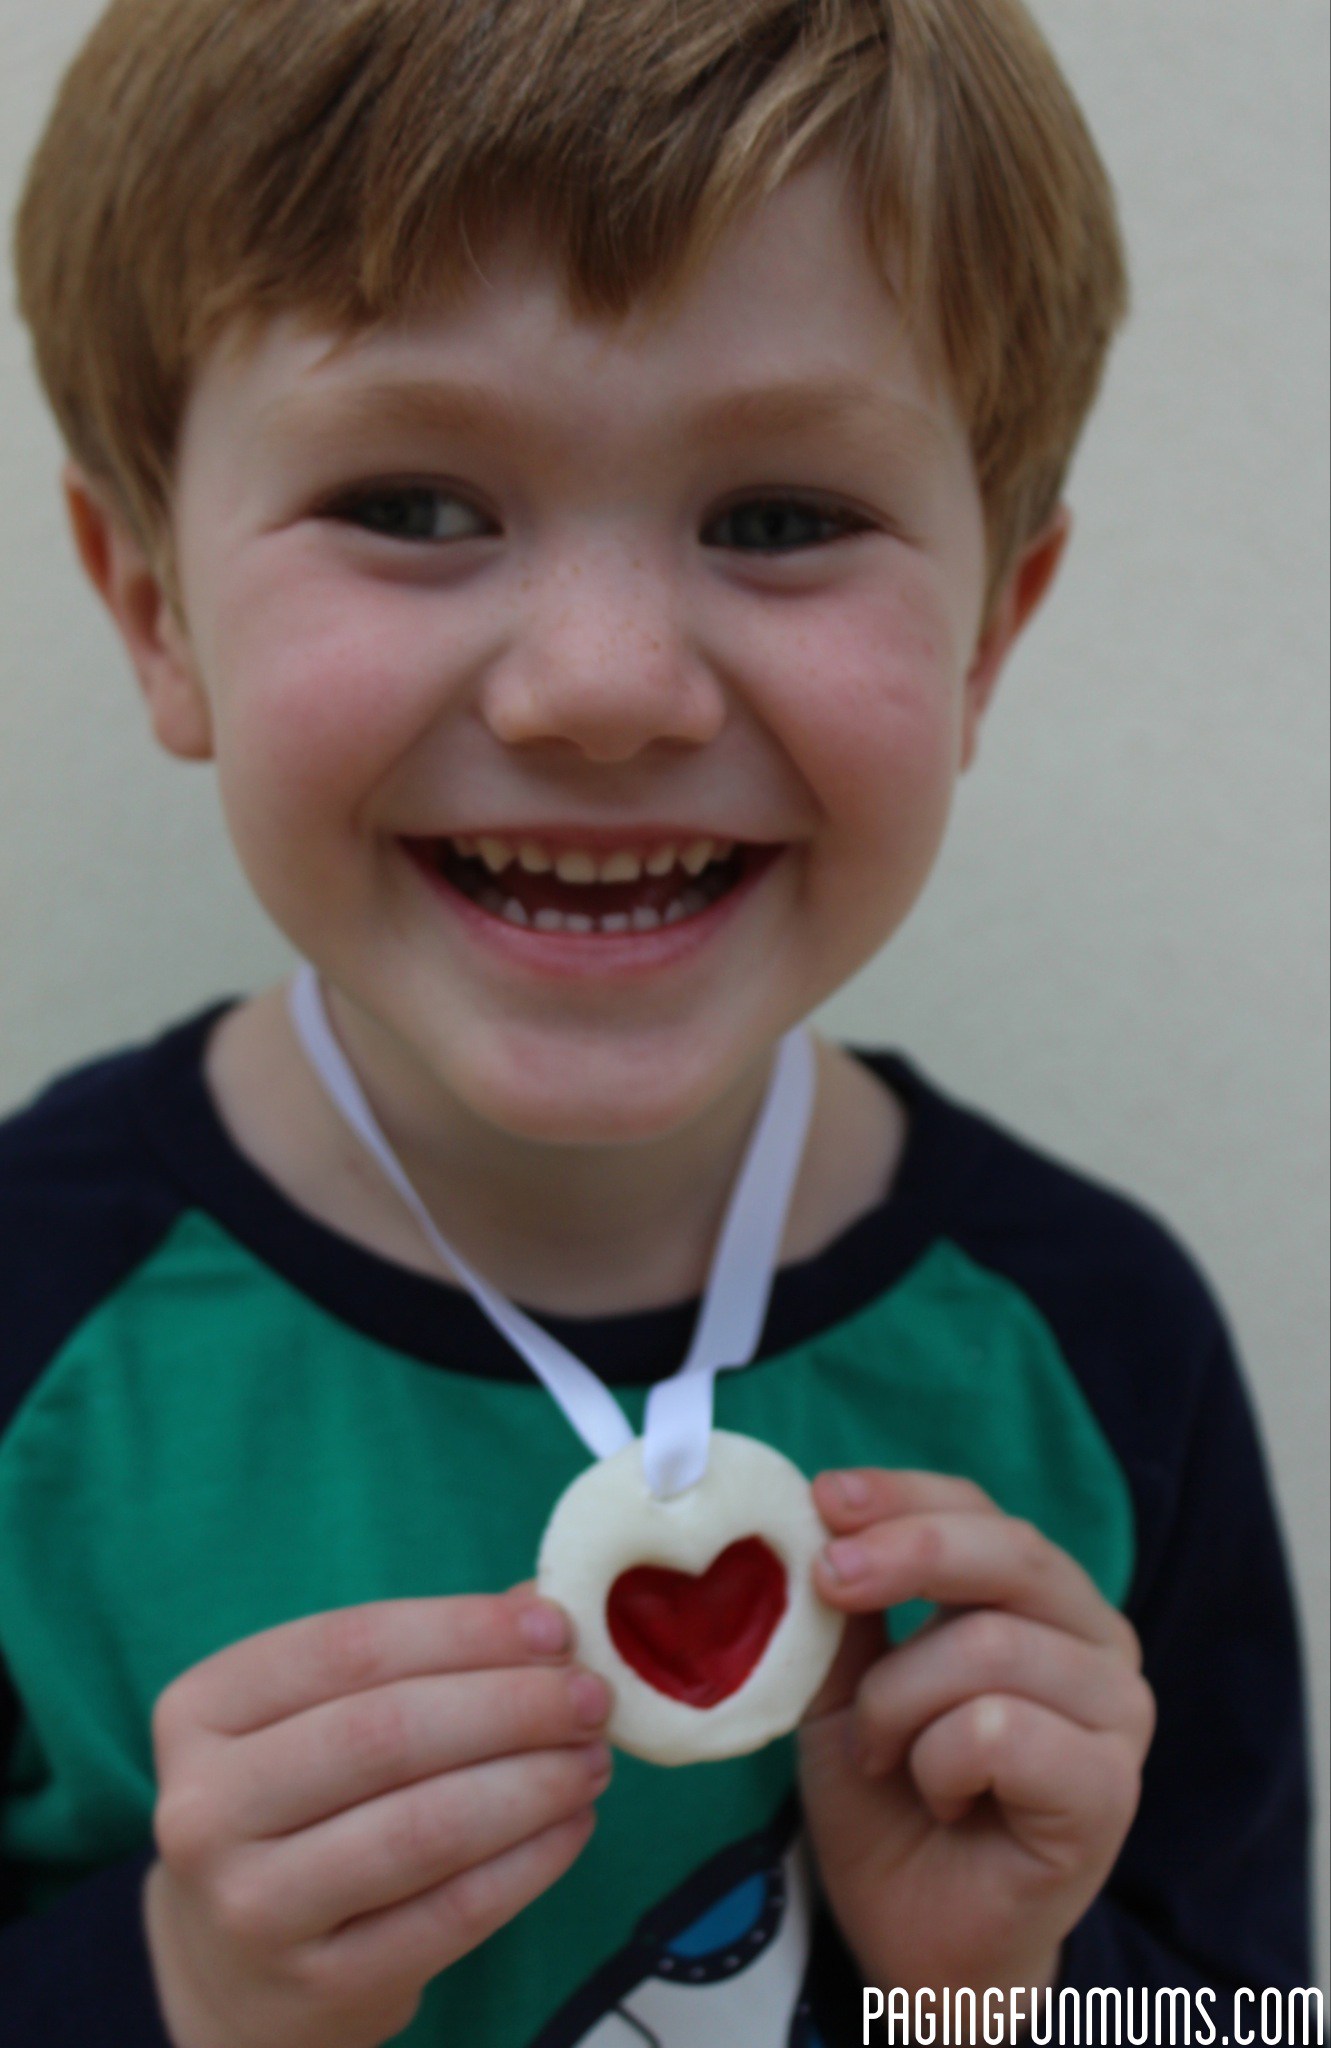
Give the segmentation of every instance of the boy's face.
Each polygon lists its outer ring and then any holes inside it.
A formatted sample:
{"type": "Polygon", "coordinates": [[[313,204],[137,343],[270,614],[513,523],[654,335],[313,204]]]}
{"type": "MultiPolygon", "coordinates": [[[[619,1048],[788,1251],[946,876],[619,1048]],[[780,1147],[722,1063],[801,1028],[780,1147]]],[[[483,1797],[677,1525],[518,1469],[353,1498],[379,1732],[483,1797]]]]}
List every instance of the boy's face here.
{"type": "Polygon", "coordinates": [[[571,316],[554,275],[521,237],[487,255],[475,288],[432,315],[348,343],[278,323],[248,352],[223,348],[203,368],[184,422],[175,529],[186,638],[166,622],[135,649],[161,737],[178,751],[214,755],[231,832],[255,890],[277,922],[336,990],[359,1051],[521,1137],[584,1141],[642,1138],[677,1126],[759,1071],[774,1040],[856,970],[904,920],[930,870],[989,689],[1024,606],[1014,599],[980,640],[986,553],[982,507],[964,425],[876,279],[830,168],[796,179],[730,237],[670,314],[597,324],[571,316]],[[659,873],[670,847],[707,868],[659,873]]]}

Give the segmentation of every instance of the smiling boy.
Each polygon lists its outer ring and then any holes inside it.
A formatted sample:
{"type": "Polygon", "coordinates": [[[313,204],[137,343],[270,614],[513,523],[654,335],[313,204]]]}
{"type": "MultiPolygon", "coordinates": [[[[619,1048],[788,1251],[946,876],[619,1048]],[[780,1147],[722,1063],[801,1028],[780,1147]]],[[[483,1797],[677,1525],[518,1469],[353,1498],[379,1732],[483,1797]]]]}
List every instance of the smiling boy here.
{"type": "MultiPolygon", "coordinates": [[[[119,627],[163,747],[214,764],[230,833],[255,895],[320,978],[334,1028],[427,1212],[471,1262],[591,1363],[632,1412],[683,1354],[718,1226],[780,1040],[896,932],[921,894],[1006,656],[1054,577],[1068,534],[1061,482],[1124,297],[1112,208],[1097,158],[1047,51],[1010,0],[425,5],[423,0],[119,0],[71,74],[30,180],[18,237],[23,300],[72,457],[67,492],[81,558],[119,627]]],[[[832,2048],[859,2036],[859,1986],[1258,1985],[1304,1979],[1302,1728],[1287,1590],[1259,1460],[1222,1322],[1186,1261],[1148,1219],[949,1104],[907,1063],[818,1047],[816,1106],[758,1359],[717,1388],[717,1420],[778,1445],[809,1474],[831,1539],[817,1583],[855,1623],[797,1742],[675,1774],[607,1755],[605,1685],[578,1666],[564,1618],[525,1587],[551,1505],[585,1460],[555,1406],[455,1286],[321,1089],[278,989],[66,1081],[7,1129],[0,1158],[6,1328],[0,1643],[14,1725],[0,1843],[16,1902],[0,1965],[23,2041],[269,2048],[673,2042],[832,2048]],[[924,1599],[941,1617],[888,1653],[879,1616],[924,1599]]]]}

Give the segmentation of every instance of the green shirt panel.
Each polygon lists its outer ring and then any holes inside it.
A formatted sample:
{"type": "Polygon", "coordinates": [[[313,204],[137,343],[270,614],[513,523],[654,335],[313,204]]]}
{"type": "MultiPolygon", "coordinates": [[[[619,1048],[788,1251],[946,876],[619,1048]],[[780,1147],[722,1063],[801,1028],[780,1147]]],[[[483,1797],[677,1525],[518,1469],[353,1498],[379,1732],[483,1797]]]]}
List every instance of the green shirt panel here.
{"type": "MultiPolygon", "coordinates": [[[[67,1343],[0,1442],[0,1646],[24,1712],[0,1834],[4,1853],[33,1872],[30,1903],[38,1908],[81,1875],[147,1845],[154,1798],[149,1722],[153,1701],[174,1676],[225,1645],[304,1614],[380,1599],[498,1590],[530,1576],[548,1511],[588,1456],[541,1387],[450,1372],[384,1348],[328,1315],[201,1214],[193,1212],[67,1343]]],[[[1020,1291],[941,1240],[888,1294],[811,1342],[718,1381],[716,1423],[770,1441],[810,1473],[842,1463],[963,1472],[1073,1552],[1112,1601],[1124,1598],[1133,1564],[1133,1517],[1127,1483],[1046,1323],[1020,1291]]],[[[765,1826],[792,1785],[793,1745],[787,1740],[751,1758],[667,1772],[621,1756],[591,1845],[571,1872],[512,1925],[433,1984],[403,2044],[425,2048],[466,2040],[516,2048],[629,1936],[645,1911],[722,1847],[765,1826]]],[[[623,1389],[624,1409],[640,1424],[643,1391],[623,1389]]]]}

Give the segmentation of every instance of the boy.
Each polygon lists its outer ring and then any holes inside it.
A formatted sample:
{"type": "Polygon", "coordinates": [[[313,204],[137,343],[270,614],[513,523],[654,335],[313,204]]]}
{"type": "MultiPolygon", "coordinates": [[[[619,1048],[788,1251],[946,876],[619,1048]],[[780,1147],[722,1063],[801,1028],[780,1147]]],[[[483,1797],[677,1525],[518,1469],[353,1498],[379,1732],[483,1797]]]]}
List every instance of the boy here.
{"type": "MultiPolygon", "coordinates": [[[[335,1029],[427,1211],[489,1279],[530,1306],[641,1415],[644,1390],[676,1367],[776,1042],[898,928],[923,886],[1005,657],[1058,569],[1063,475],[1124,299],[1112,210],[1096,156],[1047,52],[1011,0],[752,1],[119,0],[72,73],[33,171],[18,232],[22,298],[72,457],[67,493],[82,558],[128,645],[160,743],[215,764],[235,847],[263,904],[320,975],[335,1029]]],[[[854,1625],[796,1743],[669,1774],[604,1752],[607,1694],[527,1580],[546,1515],[586,1459],[543,1389],[453,1285],[321,1093],[278,991],[63,1082],[4,1136],[1,1644],[12,1724],[1,1844],[14,1898],[0,1962],[12,2038],[224,2048],[413,2044],[836,2043],[860,2038],[861,1988],[998,1991],[1020,2030],[1041,1988],[1290,1985],[1303,1979],[1303,1745],[1288,1596],[1256,1451],[1221,1321],[1189,1266],[1142,1216],[948,1104],[909,1065],[820,1049],[816,1106],[758,1358],[717,1386],[717,1421],[783,1448],[810,1475],[830,1539],[817,1582],[854,1625]],[[942,1611],[888,1654],[878,1616],[921,1600],[942,1611]]]]}

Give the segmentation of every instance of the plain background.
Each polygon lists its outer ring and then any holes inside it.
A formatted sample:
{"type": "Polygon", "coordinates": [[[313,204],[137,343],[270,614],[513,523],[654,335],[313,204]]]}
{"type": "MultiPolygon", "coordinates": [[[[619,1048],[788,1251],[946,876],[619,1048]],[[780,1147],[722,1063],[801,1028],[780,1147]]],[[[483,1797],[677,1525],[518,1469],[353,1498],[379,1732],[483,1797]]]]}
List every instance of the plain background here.
{"type": "MultiPolygon", "coordinates": [[[[936,879],[906,933],[830,1007],[829,1022],[848,1037],[903,1045],[944,1085],[1167,1216],[1200,1257],[1232,1313],[1257,1398],[1298,1575],[1314,1689],[1323,1814],[1327,1795],[1326,543],[1326,109],[1328,17],[1325,0],[1035,0],[1082,99],[1119,187],[1135,278],[1135,311],[1073,479],[1077,537],[1059,589],[1007,678],[936,879]]],[[[283,970],[284,955],[233,872],[206,774],[153,758],[122,658],[74,568],[55,493],[58,448],[7,302],[0,311],[0,1105],[18,1101],[54,1069],[283,970]]],[[[0,198],[8,215],[58,73],[99,10],[95,0],[0,0],[0,198]]]]}

